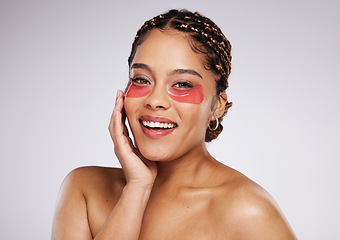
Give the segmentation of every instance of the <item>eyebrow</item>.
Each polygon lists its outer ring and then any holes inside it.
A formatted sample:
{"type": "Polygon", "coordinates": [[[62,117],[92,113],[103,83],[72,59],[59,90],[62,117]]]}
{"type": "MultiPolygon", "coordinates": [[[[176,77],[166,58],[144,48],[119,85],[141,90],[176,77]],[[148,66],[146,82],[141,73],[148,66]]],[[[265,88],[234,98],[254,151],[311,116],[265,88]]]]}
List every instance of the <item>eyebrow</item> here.
{"type": "MultiPolygon", "coordinates": [[[[192,69],[174,69],[176,70],[172,70],[168,75],[183,74],[188,74],[200,77],[202,79],[204,78],[196,71],[192,69]]],[[[148,65],[141,63],[134,63],[131,67],[131,69],[142,69],[146,70],[150,72],[152,72],[152,70],[148,65]]]]}
{"type": "Polygon", "coordinates": [[[142,63],[134,63],[131,67],[131,69],[133,69],[137,68],[146,70],[152,72],[151,68],[147,65],[142,63]]]}
{"type": "Polygon", "coordinates": [[[188,74],[197,76],[201,78],[202,79],[204,78],[196,71],[192,69],[176,69],[172,71],[168,74],[170,75],[179,74],[188,74]]]}

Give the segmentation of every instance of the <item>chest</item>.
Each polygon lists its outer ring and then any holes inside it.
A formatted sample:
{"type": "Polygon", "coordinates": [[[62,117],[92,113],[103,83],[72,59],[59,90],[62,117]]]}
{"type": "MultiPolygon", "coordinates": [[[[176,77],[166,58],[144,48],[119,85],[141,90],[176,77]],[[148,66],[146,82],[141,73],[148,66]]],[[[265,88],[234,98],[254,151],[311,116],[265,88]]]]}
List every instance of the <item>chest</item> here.
{"type": "Polygon", "coordinates": [[[208,198],[194,199],[168,199],[161,201],[155,201],[151,200],[145,211],[141,229],[140,240],[167,240],[182,239],[180,240],[193,239],[197,240],[204,239],[228,239],[225,235],[222,224],[218,220],[219,218],[211,206],[211,202],[208,198]]]}
{"type": "MultiPolygon", "coordinates": [[[[147,206],[143,217],[140,235],[140,240],[175,240],[179,239],[184,240],[217,239],[230,239],[227,235],[226,227],[220,220],[219,214],[216,211],[216,207],[209,197],[203,196],[194,198],[180,197],[151,198],[147,206]]],[[[97,198],[96,201],[88,202],[88,211],[89,223],[93,236],[97,235],[119,198],[110,198],[106,195],[103,199],[97,198]]]]}

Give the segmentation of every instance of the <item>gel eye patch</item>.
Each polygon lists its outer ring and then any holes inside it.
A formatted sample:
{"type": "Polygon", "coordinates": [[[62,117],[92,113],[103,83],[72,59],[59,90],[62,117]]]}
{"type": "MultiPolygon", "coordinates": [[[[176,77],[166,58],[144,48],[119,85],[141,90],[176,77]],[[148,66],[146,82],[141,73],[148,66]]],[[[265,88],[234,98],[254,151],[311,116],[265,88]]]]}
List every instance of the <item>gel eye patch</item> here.
{"type": "Polygon", "coordinates": [[[134,85],[132,81],[130,81],[124,92],[126,97],[141,97],[145,96],[150,93],[150,88],[147,86],[139,86],[135,84],[134,85]]]}
{"type": "MultiPolygon", "coordinates": [[[[204,93],[202,85],[198,85],[190,89],[184,89],[170,88],[168,91],[168,95],[174,100],[179,102],[195,104],[199,104],[203,101],[204,97],[204,93]]],[[[143,97],[149,94],[150,92],[150,87],[148,86],[141,86],[134,84],[133,84],[132,80],[128,85],[124,92],[126,97],[143,97]]]]}
{"type": "Polygon", "coordinates": [[[174,88],[170,88],[168,91],[169,96],[174,100],[180,102],[186,103],[199,104],[203,101],[204,97],[204,93],[203,88],[201,85],[198,85],[190,89],[181,90],[181,89],[174,88]]]}

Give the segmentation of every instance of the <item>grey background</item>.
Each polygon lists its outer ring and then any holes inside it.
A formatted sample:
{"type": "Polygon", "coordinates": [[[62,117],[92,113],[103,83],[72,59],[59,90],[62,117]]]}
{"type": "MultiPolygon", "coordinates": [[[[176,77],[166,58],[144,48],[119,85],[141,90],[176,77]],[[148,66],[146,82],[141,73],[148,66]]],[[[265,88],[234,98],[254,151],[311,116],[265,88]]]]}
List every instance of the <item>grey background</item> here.
{"type": "Polygon", "coordinates": [[[234,104],[224,121],[225,130],[217,140],[207,146],[214,157],[244,173],[269,191],[277,201],[300,239],[337,239],[339,222],[340,149],[339,66],[340,18],[338,12],[340,5],[338,1],[268,1],[182,1],[125,1],[120,3],[112,1],[37,1],[0,0],[0,157],[1,163],[0,186],[1,190],[0,225],[2,239],[50,239],[52,218],[58,190],[66,174],[74,168],[87,165],[118,166],[107,129],[117,89],[123,89],[128,79],[127,59],[134,35],[144,21],[173,7],[197,10],[211,18],[221,27],[233,46],[233,67],[228,94],[234,104]]]}

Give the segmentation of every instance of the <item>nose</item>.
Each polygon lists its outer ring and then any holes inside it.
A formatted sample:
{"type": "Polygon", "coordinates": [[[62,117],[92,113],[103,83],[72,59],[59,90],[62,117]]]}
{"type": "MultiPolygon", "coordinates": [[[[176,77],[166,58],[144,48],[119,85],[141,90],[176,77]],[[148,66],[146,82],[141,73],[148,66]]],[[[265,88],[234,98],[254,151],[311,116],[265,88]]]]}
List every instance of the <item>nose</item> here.
{"type": "Polygon", "coordinates": [[[171,104],[168,96],[166,87],[161,85],[156,85],[151,91],[147,97],[146,96],[145,103],[146,107],[153,110],[165,110],[169,108],[171,104]]]}

